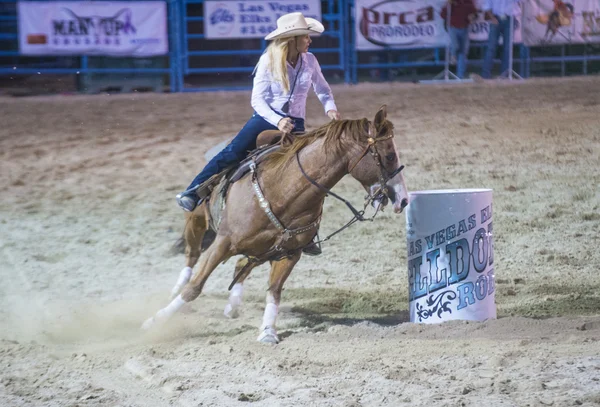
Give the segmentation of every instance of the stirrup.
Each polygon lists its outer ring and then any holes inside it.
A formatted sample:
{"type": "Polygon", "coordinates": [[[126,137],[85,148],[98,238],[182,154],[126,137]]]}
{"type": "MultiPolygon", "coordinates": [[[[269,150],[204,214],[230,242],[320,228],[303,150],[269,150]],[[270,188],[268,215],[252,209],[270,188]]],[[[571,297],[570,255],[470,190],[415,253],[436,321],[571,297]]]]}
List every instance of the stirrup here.
{"type": "Polygon", "coordinates": [[[183,209],[188,212],[192,212],[212,191],[212,183],[215,177],[213,176],[206,181],[201,184],[180,193],[176,197],[177,204],[183,209]]]}
{"type": "Polygon", "coordinates": [[[322,250],[320,246],[321,245],[314,241],[319,239],[316,235],[312,242],[310,243],[302,249],[302,252],[308,255],[312,256],[316,256],[322,254],[322,250]]]}

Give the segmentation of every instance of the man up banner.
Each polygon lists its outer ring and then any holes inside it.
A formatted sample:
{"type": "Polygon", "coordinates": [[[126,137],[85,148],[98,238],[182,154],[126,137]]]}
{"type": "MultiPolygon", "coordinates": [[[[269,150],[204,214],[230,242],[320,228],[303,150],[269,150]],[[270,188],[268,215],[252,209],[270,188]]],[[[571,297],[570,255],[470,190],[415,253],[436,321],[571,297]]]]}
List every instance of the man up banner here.
{"type": "Polygon", "coordinates": [[[166,3],[162,1],[120,2],[101,1],[85,2],[68,1],[64,2],[35,2],[23,1],[18,3],[19,45],[21,55],[95,55],[118,56],[152,56],[163,55],[168,52],[167,19],[166,3]]]}

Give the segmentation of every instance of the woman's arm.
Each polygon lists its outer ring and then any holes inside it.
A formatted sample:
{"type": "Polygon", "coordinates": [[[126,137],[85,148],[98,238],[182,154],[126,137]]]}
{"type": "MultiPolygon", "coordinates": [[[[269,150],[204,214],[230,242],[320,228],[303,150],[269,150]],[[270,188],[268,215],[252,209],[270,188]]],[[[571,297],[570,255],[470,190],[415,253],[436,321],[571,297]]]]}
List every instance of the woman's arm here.
{"type": "Polygon", "coordinates": [[[272,78],[269,71],[267,69],[267,59],[266,55],[263,55],[258,62],[254,77],[251,101],[251,105],[255,111],[269,123],[277,126],[282,117],[273,111],[265,99],[265,95],[269,95],[271,92],[271,88],[272,78]]]}
{"type": "Polygon", "coordinates": [[[334,111],[337,112],[337,109],[330,86],[325,79],[323,75],[319,64],[315,56],[309,53],[309,57],[313,58],[314,71],[312,77],[312,83],[313,89],[318,98],[324,107],[326,113],[328,116],[330,111],[334,111]]]}

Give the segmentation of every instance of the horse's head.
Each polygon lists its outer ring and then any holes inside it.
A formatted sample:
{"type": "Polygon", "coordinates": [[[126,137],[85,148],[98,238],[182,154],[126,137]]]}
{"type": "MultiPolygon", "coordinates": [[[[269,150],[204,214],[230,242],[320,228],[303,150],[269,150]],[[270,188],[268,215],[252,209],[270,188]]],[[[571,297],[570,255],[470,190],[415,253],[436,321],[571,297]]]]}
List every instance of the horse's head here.
{"type": "Polygon", "coordinates": [[[402,172],[402,168],[394,140],[393,125],[387,118],[387,112],[385,104],[378,111],[373,122],[369,124],[368,135],[361,139],[362,154],[350,163],[350,174],[361,183],[376,204],[387,205],[389,199],[392,203],[394,212],[399,214],[409,204],[409,198],[402,172]]]}

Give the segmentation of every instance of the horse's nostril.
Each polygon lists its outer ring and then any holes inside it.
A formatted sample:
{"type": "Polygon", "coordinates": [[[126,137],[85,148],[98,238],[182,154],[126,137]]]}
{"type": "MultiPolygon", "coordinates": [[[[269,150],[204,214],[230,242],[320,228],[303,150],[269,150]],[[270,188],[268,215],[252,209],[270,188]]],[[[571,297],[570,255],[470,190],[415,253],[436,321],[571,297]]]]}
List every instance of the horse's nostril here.
{"type": "Polygon", "coordinates": [[[404,198],[403,200],[402,198],[401,204],[401,208],[405,208],[408,204],[408,199],[404,198]]]}

